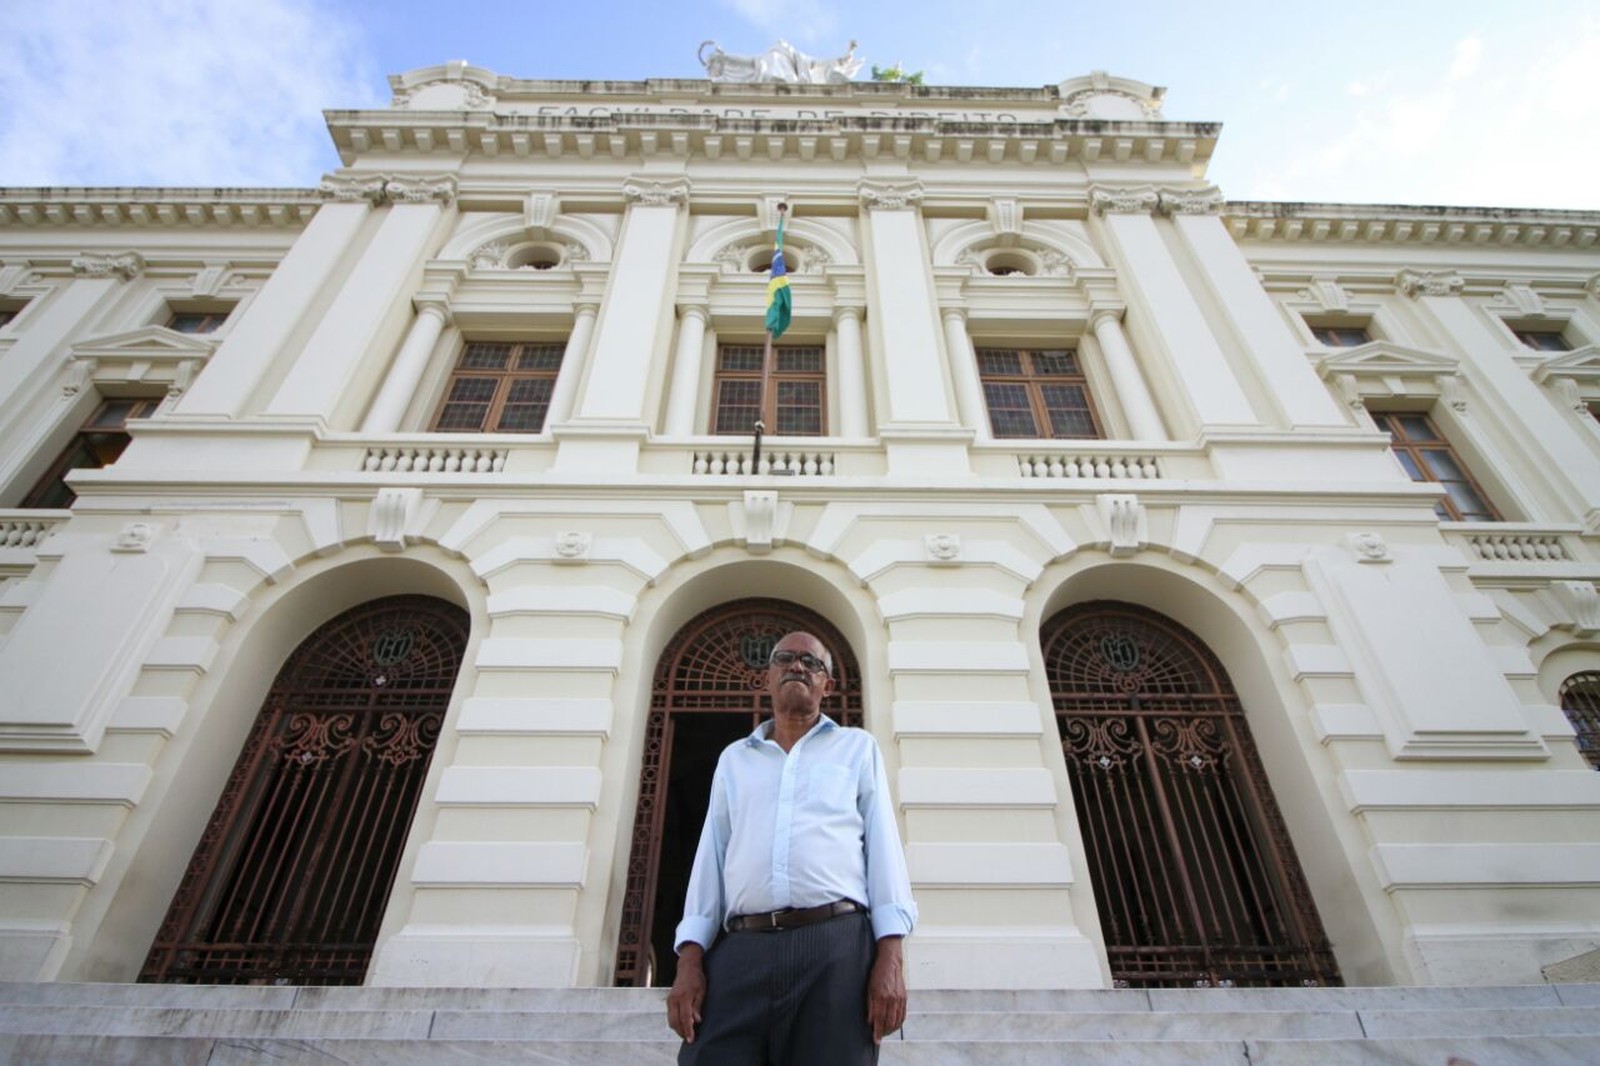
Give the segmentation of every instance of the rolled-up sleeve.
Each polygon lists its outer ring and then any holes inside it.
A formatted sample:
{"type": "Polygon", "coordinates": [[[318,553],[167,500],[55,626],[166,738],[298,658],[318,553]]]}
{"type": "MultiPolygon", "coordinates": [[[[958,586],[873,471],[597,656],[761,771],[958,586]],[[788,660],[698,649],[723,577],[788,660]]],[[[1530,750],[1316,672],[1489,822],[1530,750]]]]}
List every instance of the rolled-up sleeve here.
{"type": "Polygon", "coordinates": [[[692,941],[707,949],[711,947],[726,918],[726,900],[724,870],[731,826],[722,766],[720,762],[713,780],[708,810],[697,849],[686,894],[684,916],[676,928],[674,938],[674,950],[678,951],[685,942],[692,941]]]}
{"type": "Polygon", "coordinates": [[[875,938],[908,935],[915,926],[918,914],[911,892],[910,883],[881,752],[875,742],[869,745],[869,765],[864,768],[860,797],[863,827],[868,903],[875,938]]]}

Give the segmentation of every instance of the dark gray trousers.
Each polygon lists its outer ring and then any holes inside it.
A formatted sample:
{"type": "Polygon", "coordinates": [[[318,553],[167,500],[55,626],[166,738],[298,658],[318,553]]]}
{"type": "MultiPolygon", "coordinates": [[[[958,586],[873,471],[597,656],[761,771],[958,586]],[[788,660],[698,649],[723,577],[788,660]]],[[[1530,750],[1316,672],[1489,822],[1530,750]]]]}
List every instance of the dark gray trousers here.
{"type": "Polygon", "coordinates": [[[707,991],[694,1043],[680,1046],[678,1066],[873,1066],[879,1057],[867,1019],[866,983],[877,951],[869,916],[857,912],[796,929],[774,932],[726,932],[705,956],[707,991]]]}

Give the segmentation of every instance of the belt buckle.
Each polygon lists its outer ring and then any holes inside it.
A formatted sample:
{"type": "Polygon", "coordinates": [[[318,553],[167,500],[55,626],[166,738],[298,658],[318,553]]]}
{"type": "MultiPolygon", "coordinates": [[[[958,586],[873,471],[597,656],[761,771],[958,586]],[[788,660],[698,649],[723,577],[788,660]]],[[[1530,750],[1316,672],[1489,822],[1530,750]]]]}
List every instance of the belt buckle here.
{"type": "Polygon", "coordinates": [[[768,912],[769,926],[769,930],[775,931],[781,928],[778,920],[781,912],[779,911],[768,912]]]}

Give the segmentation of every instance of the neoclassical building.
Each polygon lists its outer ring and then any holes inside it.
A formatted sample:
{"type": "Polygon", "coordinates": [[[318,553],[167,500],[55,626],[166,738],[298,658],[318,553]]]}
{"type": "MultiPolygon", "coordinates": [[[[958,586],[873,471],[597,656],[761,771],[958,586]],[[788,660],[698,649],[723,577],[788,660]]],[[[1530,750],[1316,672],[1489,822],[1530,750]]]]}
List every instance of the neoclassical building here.
{"type": "Polygon", "coordinates": [[[0,188],[0,980],[552,987],[661,984],[715,754],[761,718],[760,667],[778,634],[804,627],[832,646],[840,679],[835,714],[874,733],[884,750],[923,922],[907,947],[913,988],[1529,983],[1592,964],[1600,933],[1600,213],[1230,201],[1204,177],[1221,127],[1164,118],[1161,89],[1099,73],[1036,89],[523,80],[456,62],[395,77],[390,108],[327,113],[343,166],[307,189],[0,188]],[[795,320],[767,357],[761,320],[779,203],[786,223],[795,320]]]}

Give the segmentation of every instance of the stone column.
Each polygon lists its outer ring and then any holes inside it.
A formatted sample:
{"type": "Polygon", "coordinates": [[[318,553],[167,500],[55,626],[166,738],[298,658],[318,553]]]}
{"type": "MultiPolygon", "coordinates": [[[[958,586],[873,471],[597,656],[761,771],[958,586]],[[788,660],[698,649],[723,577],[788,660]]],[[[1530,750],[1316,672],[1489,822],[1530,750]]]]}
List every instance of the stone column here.
{"type": "Polygon", "coordinates": [[[566,344],[546,420],[547,429],[570,418],[578,386],[587,362],[599,307],[597,303],[587,302],[576,305],[574,324],[566,344]]]}
{"type": "Polygon", "coordinates": [[[692,435],[694,431],[694,418],[699,391],[706,326],[709,320],[709,308],[702,304],[689,304],[681,307],[678,339],[664,433],[670,437],[680,437],[692,435]]]}
{"type": "Polygon", "coordinates": [[[868,435],[869,427],[866,387],[866,370],[861,323],[862,307],[850,305],[837,305],[834,314],[834,325],[838,341],[837,351],[839,412],[835,435],[853,439],[864,438],[868,435]]]}
{"type": "Polygon", "coordinates": [[[1348,422],[1333,396],[1318,378],[1299,343],[1218,216],[1223,199],[1215,187],[1195,192],[1161,192],[1160,208],[1167,213],[1201,269],[1201,275],[1281,411],[1288,426],[1347,427],[1348,422]]]}
{"type": "Polygon", "coordinates": [[[1119,402],[1128,421],[1131,438],[1142,441],[1162,441],[1168,439],[1159,414],[1121,325],[1122,308],[1102,305],[1091,308],[1090,323],[1101,350],[1119,402]]]}
{"type": "Polygon", "coordinates": [[[1155,189],[1145,186],[1131,189],[1091,189],[1091,205],[1102,226],[1117,265],[1119,281],[1130,298],[1130,309],[1150,324],[1160,352],[1145,354],[1163,358],[1203,428],[1256,426],[1260,423],[1228,358],[1220,346],[1151,216],[1160,201],[1155,189]]]}
{"type": "Polygon", "coordinates": [[[875,335],[882,341],[882,358],[889,422],[895,426],[956,428],[956,419],[945,388],[945,374],[941,366],[937,308],[925,253],[920,214],[916,207],[922,196],[920,184],[865,182],[860,187],[865,226],[872,252],[869,280],[872,290],[877,328],[875,335]]]}
{"type": "Polygon", "coordinates": [[[443,302],[432,300],[419,305],[416,319],[401,349],[384,380],[379,393],[362,426],[362,431],[369,433],[391,433],[396,431],[426,369],[431,354],[444,328],[450,322],[450,312],[443,302]]]}
{"type": "Polygon", "coordinates": [[[591,363],[573,416],[576,421],[643,426],[652,362],[664,316],[670,306],[679,228],[689,200],[689,184],[684,178],[663,181],[632,179],[622,187],[628,206],[614,257],[611,276],[599,315],[591,363]]]}
{"type": "Polygon", "coordinates": [[[320,294],[325,291],[333,273],[365,223],[374,205],[382,200],[385,181],[379,177],[356,180],[324,180],[321,191],[328,200],[317,212],[228,334],[174,409],[174,414],[227,419],[245,413],[252,392],[320,294]]]}
{"type": "Polygon", "coordinates": [[[346,402],[359,367],[396,304],[412,284],[456,189],[453,178],[391,180],[382,190],[390,205],[387,215],[355,264],[267,407],[267,414],[292,418],[312,418],[329,425],[346,402]]]}
{"type": "Polygon", "coordinates": [[[942,312],[951,371],[962,423],[975,432],[977,441],[992,441],[992,433],[974,350],[967,327],[967,312],[963,308],[945,307],[942,312]]]}

